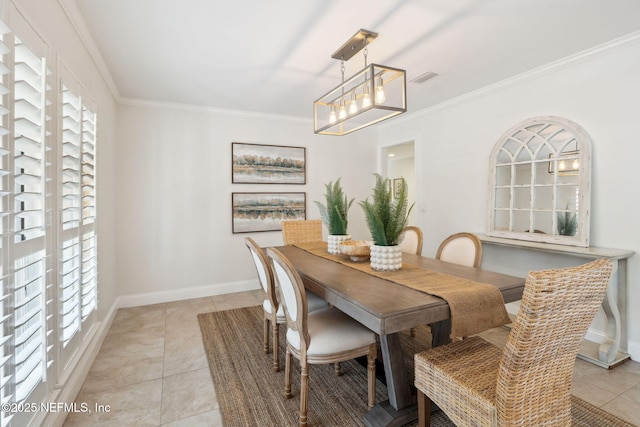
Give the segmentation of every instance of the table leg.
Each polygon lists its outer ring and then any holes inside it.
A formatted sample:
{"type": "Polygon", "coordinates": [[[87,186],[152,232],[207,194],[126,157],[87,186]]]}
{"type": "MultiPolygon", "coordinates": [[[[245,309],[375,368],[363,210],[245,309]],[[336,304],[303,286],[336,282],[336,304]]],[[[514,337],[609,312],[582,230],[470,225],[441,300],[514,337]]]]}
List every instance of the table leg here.
{"type": "Polygon", "coordinates": [[[417,419],[417,408],[408,379],[400,343],[400,338],[398,333],[394,333],[380,336],[383,363],[389,400],[379,403],[366,414],[364,421],[368,427],[375,427],[384,426],[389,427],[405,425],[413,420],[417,419]]]}
{"type": "Polygon", "coordinates": [[[432,348],[451,343],[451,323],[450,319],[449,319],[431,324],[432,340],[432,348]]]}

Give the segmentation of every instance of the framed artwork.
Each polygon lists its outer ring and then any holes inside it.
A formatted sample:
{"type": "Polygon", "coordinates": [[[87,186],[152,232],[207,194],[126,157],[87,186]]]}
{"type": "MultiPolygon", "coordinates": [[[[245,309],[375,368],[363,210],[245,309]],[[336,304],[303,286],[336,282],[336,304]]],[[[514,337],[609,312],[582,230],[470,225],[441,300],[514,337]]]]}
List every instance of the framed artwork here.
{"type": "Polygon", "coordinates": [[[232,183],[271,184],[306,184],[306,148],[286,146],[252,144],[232,142],[232,183]]]}
{"type": "Polygon", "coordinates": [[[259,193],[237,192],[232,194],[232,230],[233,234],[242,233],[281,230],[281,220],[299,220],[306,219],[306,192],[269,192],[259,193]]]}
{"type": "Polygon", "coordinates": [[[400,190],[401,190],[402,186],[402,179],[400,178],[396,178],[398,179],[393,179],[393,198],[396,199],[398,198],[400,190]]]}

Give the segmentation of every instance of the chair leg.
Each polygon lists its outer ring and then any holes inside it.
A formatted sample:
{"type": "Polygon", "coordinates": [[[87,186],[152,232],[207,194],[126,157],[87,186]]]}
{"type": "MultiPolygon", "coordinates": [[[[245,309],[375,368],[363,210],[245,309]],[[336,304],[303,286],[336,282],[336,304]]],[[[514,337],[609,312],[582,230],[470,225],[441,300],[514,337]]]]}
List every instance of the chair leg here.
{"type": "Polygon", "coordinates": [[[371,344],[368,356],[368,406],[372,408],[375,404],[376,391],[376,363],[375,365],[377,354],[377,344],[371,344]]]}
{"type": "Polygon", "coordinates": [[[301,360],[301,378],[300,401],[300,412],[299,423],[300,427],[307,427],[307,412],[308,390],[308,385],[309,367],[307,363],[301,360]]]}
{"type": "Polygon", "coordinates": [[[340,362],[335,362],[334,365],[334,371],[336,376],[341,376],[342,374],[341,366],[340,362]]]}
{"type": "Polygon", "coordinates": [[[268,319],[266,312],[264,315],[264,322],[263,341],[264,353],[267,354],[269,353],[269,317],[268,319]]]}
{"type": "Polygon", "coordinates": [[[291,373],[292,355],[288,349],[287,349],[285,357],[285,398],[289,398],[292,396],[291,391],[291,373]]]}
{"type": "Polygon", "coordinates": [[[279,372],[280,368],[279,361],[279,345],[278,347],[279,339],[279,326],[274,318],[272,321],[272,336],[273,358],[273,372],[279,372]]]}
{"type": "Polygon", "coordinates": [[[411,337],[415,337],[415,328],[410,328],[410,335],[411,337]]]}
{"type": "Polygon", "coordinates": [[[431,410],[430,400],[423,392],[418,389],[417,392],[418,414],[418,427],[430,427],[430,416],[431,410]]]}

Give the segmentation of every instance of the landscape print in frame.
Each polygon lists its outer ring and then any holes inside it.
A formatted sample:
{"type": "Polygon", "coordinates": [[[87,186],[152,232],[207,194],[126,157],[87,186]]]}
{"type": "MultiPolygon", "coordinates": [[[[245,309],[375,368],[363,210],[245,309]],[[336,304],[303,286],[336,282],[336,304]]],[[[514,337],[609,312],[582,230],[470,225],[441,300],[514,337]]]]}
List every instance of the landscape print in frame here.
{"type": "Polygon", "coordinates": [[[306,147],[297,147],[273,145],[252,144],[232,142],[232,183],[269,184],[306,184],[306,147]]]}
{"type": "Polygon", "coordinates": [[[242,233],[281,230],[281,220],[306,220],[306,192],[271,192],[259,193],[237,192],[232,194],[232,233],[242,233]]]}

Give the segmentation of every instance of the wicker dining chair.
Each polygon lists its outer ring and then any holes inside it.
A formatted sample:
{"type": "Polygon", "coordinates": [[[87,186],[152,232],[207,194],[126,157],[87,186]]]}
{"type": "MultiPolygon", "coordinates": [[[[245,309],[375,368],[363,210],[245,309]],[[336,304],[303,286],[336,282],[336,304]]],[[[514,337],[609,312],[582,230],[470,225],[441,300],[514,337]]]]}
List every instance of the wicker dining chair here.
{"type": "MultiPolygon", "coordinates": [[[[269,338],[269,330],[271,325],[271,330],[273,350],[273,369],[276,373],[280,370],[278,349],[279,331],[279,325],[286,324],[286,317],[282,306],[279,302],[277,291],[272,271],[266,255],[257,243],[252,238],[246,237],[245,243],[251,253],[258,275],[258,279],[264,294],[264,299],[262,304],[264,317],[263,346],[265,354],[270,353],[269,338]]],[[[308,311],[314,311],[328,306],[327,302],[314,294],[310,294],[307,299],[308,311]]]]}
{"type": "Polygon", "coordinates": [[[482,244],[480,240],[475,234],[466,232],[461,232],[448,236],[440,245],[436,254],[436,259],[457,264],[473,267],[479,267],[482,260],[482,244]]]}
{"type": "Polygon", "coordinates": [[[422,255],[423,239],[423,235],[422,231],[419,227],[415,226],[407,226],[402,230],[401,234],[400,245],[402,252],[407,253],[418,255],[422,255]]]}
{"type": "Polygon", "coordinates": [[[301,279],[297,272],[286,257],[276,249],[268,247],[267,252],[273,263],[274,276],[279,286],[286,315],[288,328],[286,333],[287,345],[285,371],[285,397],[291,398],[291,374],[292,356],[299,360],[301,372],[299,426],[307,426],[307,412],[309,364],[327,364],[345,361],[367,355],[368,387],[368,406],[373,407],[375,403],[375,362],[377,353],[376,334],[352,318],[333,307],[309,312],[306,305],[307,294],[301,279]]]}
{"type": "Polygon", "coordinates": [[[282,233],[284,244],[286,245],[298,243],[317,241],[322,241],[322,221],[318,219],[316,220],[297,220],[283,221],[281,222],[282,228],[282,233]]]}
{"type": "Polygon", "coordinates": [[[477,336],[415,354],[415,383],[418,393],[419,426],[428,426],[430,418],[430,400],[439,406],[456,426],[570,426],[572,422],[570,392],[574,364],[581,342],[602,302],[612,274],[612,261],[601,259],[577,267],[530,272],[527,277],[520,309],[503,351],[477,336]]]}

